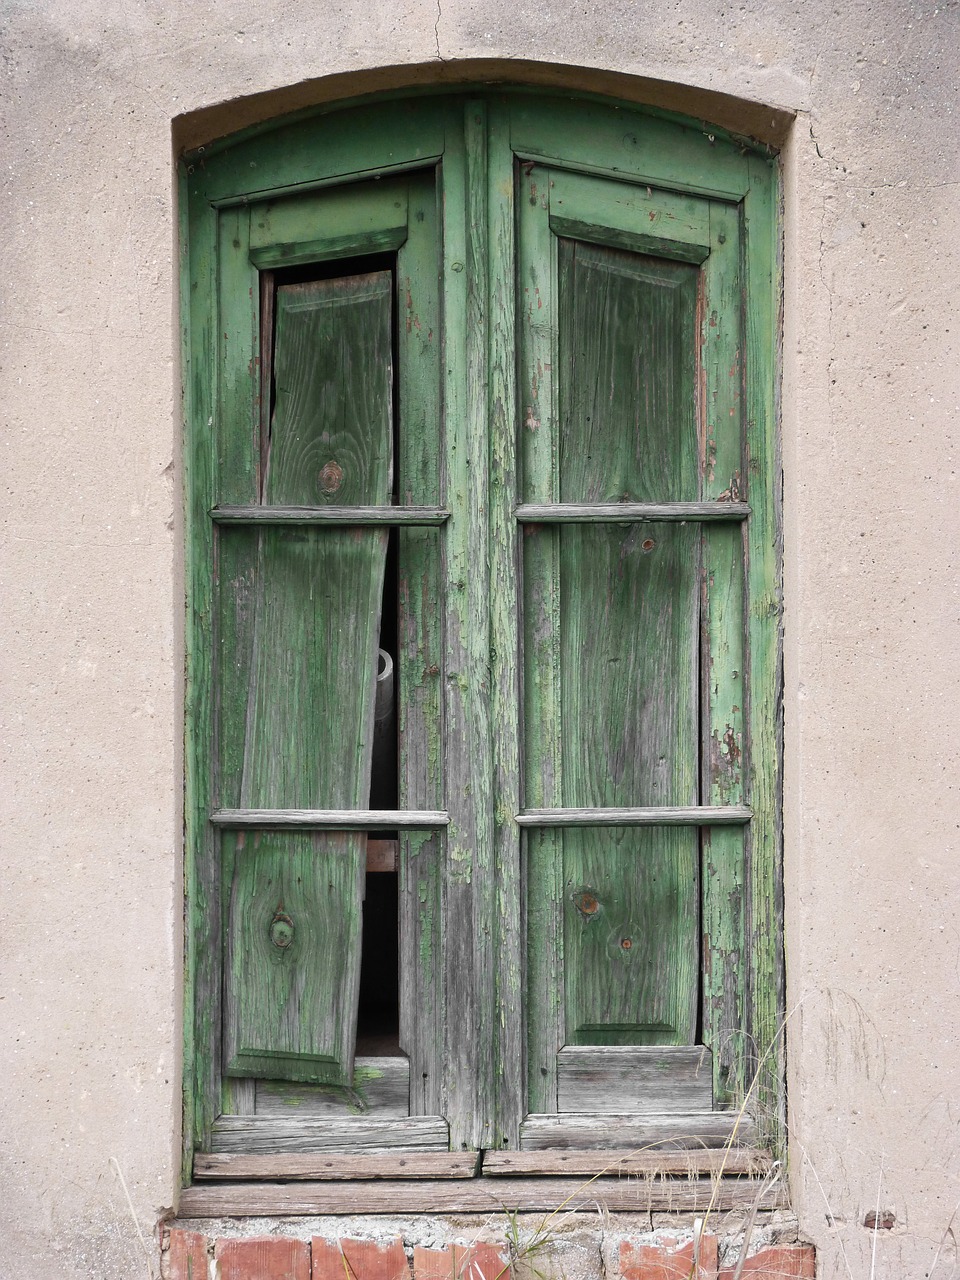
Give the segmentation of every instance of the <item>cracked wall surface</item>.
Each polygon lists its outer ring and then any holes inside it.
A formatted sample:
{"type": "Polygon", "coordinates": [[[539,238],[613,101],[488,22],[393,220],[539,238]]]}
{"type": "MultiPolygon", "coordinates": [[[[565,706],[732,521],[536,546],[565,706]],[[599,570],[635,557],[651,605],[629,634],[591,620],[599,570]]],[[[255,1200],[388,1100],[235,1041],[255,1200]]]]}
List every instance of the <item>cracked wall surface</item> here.
{"type": "Polygon", "coordinates": [[[953,1213],[960,1198],[960,1054],[957,1050],[960,641],[960,532],[957,443],[960,5],[896,0],[809,1],[607,0],[402,0],[398,3],[140,0],[122,7],[102,0],[6,0],[0,43],[2,62],[4,525],[0,548],[5,605],[2,674],[3,931],[0,1032],[5,1122],[0,1129],[0,1275],[29,1280],[128,1280],[158,1266],[157,1220],[177,1199],[180,1046],[182,593],[173,137],[191,143],[312,102],[380,87],[497,79],[573,86],[648,100],[783,144],[784,190],[785,830],[791,1190],[802,1236],[816,1243],[821,1277],[950,1276],[956,1262],[953,1213]]]}

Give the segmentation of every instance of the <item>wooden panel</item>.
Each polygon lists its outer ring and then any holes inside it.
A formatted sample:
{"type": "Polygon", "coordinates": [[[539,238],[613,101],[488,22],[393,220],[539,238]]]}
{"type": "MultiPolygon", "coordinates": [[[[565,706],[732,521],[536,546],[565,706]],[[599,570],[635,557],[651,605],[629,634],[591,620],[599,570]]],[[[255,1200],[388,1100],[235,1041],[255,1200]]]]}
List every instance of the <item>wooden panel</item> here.
{"type": "Polygon", "coordinates": [[[295,809],[224,809],[215,811],[209,818],[214,825],[232,829],[313,829],[369,831],[397,828],[416,829],[442,828],[448,825],[450,816],[441,811],[346,809],[305,810],[295,809]]]}
{"type": "Polygon", "coordinates": [[[567,1046],[559,1051],[558,1058],[558,1112],[621,1113],[631,1111],[654,1113],[709,1111],[713,1106],[712,1065],[710,1051],[700,1046],[625,1047],[583,1048],[567,1046]]]}
{"type": "Polygon", "coordinates": [[[271,1117],[221,1116],[214,1124],[211,1145],[213,1153],[267,1154],[324,1152],[349,1153],[382,1150],[448,1150],[448,1126],[442,1117],[408,1117],[401,1121],[387,1117],[354,1117],[325,1120],[276,1119],[271,1117]]]}
{"type": "Polygon", "coordinates": [[[178,1211],[184,1219],[235,1216],[265,1216],[465,1212],[488,1214],[519,1211],[555,1211],[560,1204],[565,1212],[607,1210],[613,1212],[721,1212],[787,1207],[786,1190],[778,1182],[766,1189],[752,1179],[674,1178],[651,1177],[630,1179],[483,1179],[432,1181],[214,1184],[206,1183],[186,1188],[181,1194],[178,1211]]]}
{"type": "Polygon", "coordinates": [[[224,863],[228,900],[226,971],[225,1068],[228,1074],[341,1084],[351,1080],[360,956],[360,913],[365,865],[363,837],[344,833],[263,833],[234,834],[224,838],[224,863]]]}
{"type": "Polygon", "coordinates": [[[362,1115],[405,1117],[409,1112],[410,1067],[407,1059],[402,1057],[356,1057],[354,1064],[353,1082],[350,1088],[329,1086],[307,1086],[278,1080],[259,1080],[256,1092],[256,1116],[311,1118],[362,1115]]]}
{"type": "Polygon", "coordinates": [[[382,507],[362,506],[248,506],[218,506],[211,511],[211,517],[217,524],[289,524],[302,525],[319,524],[329,526],[417,526],[430,527],[443,525],[451,514],[442,508],[427,506],[386,506],[382,507]]]}
{"type": "Polygon", "coordinates": [[[563,907],[566,1043],[583,1045],[692,1044],[696,1031],[698,976],[697,830],[691,828],[644,827],[565,831],[563,907]]]}
{"type": "Polygon", "coordinates": [[[559,442],[560,501],[568,502],[666,501],[695,500],[700,497],[697,428],[697,309],[699,272],[694,266],[564,239],[560,240],[558,267],[560,391],[559,442]]]}
{"type": "Polygon", "coordinates": [[[710,207],[707,201],[630,183],[603,181],[581,174],[552,170],[550,174],[549,206],[551,228],[559,235],[597,241],[602,244],[698,263],[703,261],[709,254],[710,207]]]}
{"type": "Polygon", "coordinates": [[[416,1152],[396,1150],[384,1153],[322,1155],[318,1154],[247,1155],[198,1153],[194,1161],[194,1178],[242,1181],[282,1179],[328,1181],[384,1179],[469,1178],[475,1175],[481,1157],[475,1152],[416,1152]]]}
{"type": "Polygon", "coordinates": [[[749,1146],[755,1144],[756,1128],[751,1118],[737,1112],[699,1111],[685,1114],[673,1113],[640,1116],[626,1113],[598,1116],[590,1114],[529,1114],[521,1127],[521,1148],[525,1150],[552,1148],[597,1149],[615,1148],[650,1149],[717,1148],[733,1141],[749,1146]]]}
{"type": "Polygon", "coordinates": [[[709,1150],[698,1149],[651,1151],[641,1151],[612,1148],[600,1151],[556,1149],[517,1151],[490,1151],[483,1153],[483,1176],[552,1176],[561,1175],[585,1177],[614,1174],[624,1177],[643,1175],[678,1175],[694,1177],[701,1175],[762,1177],[769,1173],[772,1161],[769,1154],[758,1150],[735,1147],[709,1150]]]}
{"type": "Polygon", "coordinates": [[[305,195],[301,193],[251,206],[250,258],[261,268],[321,261],[398,248],[408,236],[407,184],[401,180],[356,185],[305,195]]]}

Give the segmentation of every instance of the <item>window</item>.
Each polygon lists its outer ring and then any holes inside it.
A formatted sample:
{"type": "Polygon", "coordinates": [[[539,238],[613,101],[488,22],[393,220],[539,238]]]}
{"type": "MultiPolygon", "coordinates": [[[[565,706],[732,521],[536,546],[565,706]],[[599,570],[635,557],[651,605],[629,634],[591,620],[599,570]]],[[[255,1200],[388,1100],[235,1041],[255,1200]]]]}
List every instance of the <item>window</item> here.
{"type": "Polygon", "coordinates": [[[473,1172],[461,1153],[578,1151],[724,1143],[760,1064],[741,1140],[772,1132],[782,1099],[776,1033],[781,1010],[778,854],[778,462],[774,447],[775,162],[757,150],[640,109],[521,93],[397,100],[328,111],[189,156],[184,167],[189,584],[187,790],[190,1016],[187,1040],[187,1147],[201,1159],[238,1154],[327,1153],[333,1162],[391,1149],[473,1172]]]}

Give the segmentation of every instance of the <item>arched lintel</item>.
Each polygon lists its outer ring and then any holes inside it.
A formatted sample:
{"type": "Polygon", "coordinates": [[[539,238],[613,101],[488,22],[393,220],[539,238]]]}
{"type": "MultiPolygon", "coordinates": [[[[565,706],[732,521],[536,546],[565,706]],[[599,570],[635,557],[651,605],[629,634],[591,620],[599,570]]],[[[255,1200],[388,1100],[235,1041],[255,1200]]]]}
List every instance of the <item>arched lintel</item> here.
{"type": "Polygon", "coordinates": [[[481,59],[448,59],[429,62],[370,68],[320,77],[201,108],[173,119],[173,141],[176,154],[183,154],[240,132],[252,131],[334,103],[346,104],[379,95],[502,86],[551,89],[652,108],[661,112],[710,125],[732,136],[776,150],[785,142],[795,115],[791,111],[697,86],[590,67],[523,60],[481,59]]]}

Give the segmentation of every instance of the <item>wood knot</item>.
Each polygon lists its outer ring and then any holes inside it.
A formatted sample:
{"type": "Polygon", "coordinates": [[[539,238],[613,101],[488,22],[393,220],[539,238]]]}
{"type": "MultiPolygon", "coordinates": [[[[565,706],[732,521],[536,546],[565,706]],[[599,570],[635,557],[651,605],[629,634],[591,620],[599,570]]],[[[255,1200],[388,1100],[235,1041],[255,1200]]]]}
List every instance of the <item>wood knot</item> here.
{"type": "Polygon", "coordinates": [[[343,470],[335,461],[331,460],[322,467],[319,473],[318,482],[321,492],[328,494],[336,493],[341,488],[343,481],[343,470]]]}
{"type": "Polygon", "coordinates": [[[293,942],[295,929],[293,920],[288,914],[282,911],[277,911],[272,920],[269,931],[270,940],[274,946],[282,950],[288,948],[293,942]]]}

